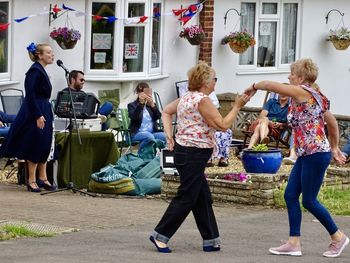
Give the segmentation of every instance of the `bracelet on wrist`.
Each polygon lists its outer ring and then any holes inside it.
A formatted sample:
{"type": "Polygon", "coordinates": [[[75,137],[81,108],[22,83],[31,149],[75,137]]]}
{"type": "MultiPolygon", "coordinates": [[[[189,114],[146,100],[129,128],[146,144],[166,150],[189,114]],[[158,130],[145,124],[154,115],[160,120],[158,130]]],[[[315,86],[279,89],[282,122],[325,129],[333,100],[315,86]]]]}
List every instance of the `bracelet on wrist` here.
{"type": "Polygon", "coordinates": [[[255,83],[253,83],[252,87],[255,91],[259,90],[255,87],[255,83]]]}

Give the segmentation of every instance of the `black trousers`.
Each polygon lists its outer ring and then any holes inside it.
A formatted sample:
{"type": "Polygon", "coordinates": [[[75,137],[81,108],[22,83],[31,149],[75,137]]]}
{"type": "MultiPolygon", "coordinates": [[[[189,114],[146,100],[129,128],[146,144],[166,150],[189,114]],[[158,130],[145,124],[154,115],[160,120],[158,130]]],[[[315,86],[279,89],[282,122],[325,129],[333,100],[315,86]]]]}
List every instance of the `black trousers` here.
{"type": "Polygon", "coordinates": [[[203,246],[217,245],[220,244],[218,229],[212,205],[212,200],[210,190],[204,172],[207,163],[212,154],[213,149],[204,149],[192,147],[185,147],[177,144],[175,147],[174,159],[175,165],[180,175],[180,185],[178,189],[177,194],[172,200],[169,206],[155,229],[155,238],[165,243],[170,239],[181,225],[189,213],[192,211],[199,231],[203,239],[203,246]]]}

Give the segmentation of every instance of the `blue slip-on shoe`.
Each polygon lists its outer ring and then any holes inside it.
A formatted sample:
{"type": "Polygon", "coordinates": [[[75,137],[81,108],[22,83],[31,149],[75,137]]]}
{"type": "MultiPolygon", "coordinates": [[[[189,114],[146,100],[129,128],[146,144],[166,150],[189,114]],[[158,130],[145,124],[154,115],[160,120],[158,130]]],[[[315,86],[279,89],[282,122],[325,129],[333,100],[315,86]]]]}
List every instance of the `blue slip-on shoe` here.
{"type": "Polygon", "coordinates": [[[203,251],[205,252],[209,252],[220,251],[221,247],[220,249],[220,246],[203,246],[203,251]]]}
{"type": "Polygon", "coordinates": [[[41,188],[43,188],[48,191],[53,191],[57,189],[57,186],[48,184],[49,182],[50,181],[46,180],[37,179],[37,185],[41,188]]]}
{"type": "Polygon", "coordinates": [[[150,236],[149,238],[151,242],[155,245],[158,251],[158,252],[163,253],[170,253],[173,251],[168,247],[166,247],[162,248],[158,246],[153,236],[150,236]]]}

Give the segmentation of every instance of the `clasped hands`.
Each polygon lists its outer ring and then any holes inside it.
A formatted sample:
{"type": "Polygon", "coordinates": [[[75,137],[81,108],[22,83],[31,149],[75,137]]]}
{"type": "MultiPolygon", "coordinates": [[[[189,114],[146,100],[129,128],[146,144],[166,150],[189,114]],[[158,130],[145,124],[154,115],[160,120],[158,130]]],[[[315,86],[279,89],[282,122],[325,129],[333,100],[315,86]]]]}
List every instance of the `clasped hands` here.
{"type": "Polygon", "coordinates": [[[141,104],[145,104],[145,103],[151,107],[154,107],[155,105],[154,101],[153,100],[152,96],[145,94],[147,93],[142,92],[138,94],[138,97],[141,104]]]}

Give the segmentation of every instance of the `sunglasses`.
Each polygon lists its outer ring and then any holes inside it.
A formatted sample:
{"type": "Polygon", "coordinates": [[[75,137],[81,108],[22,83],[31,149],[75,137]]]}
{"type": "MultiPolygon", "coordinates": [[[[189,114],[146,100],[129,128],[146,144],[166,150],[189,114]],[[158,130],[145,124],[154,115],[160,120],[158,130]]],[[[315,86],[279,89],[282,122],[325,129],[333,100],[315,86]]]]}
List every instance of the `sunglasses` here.
{"type": "Polygon", "coordinates": [[[80,82],[84,82],[86,80],[83,78],[78,80],[82,81],[80,82]]]}
{"type": "Polygon", "coordinates": [[[218,79],[217,77],[216,77],[214,78],[213,78],[216,83],[218,79]]]}

